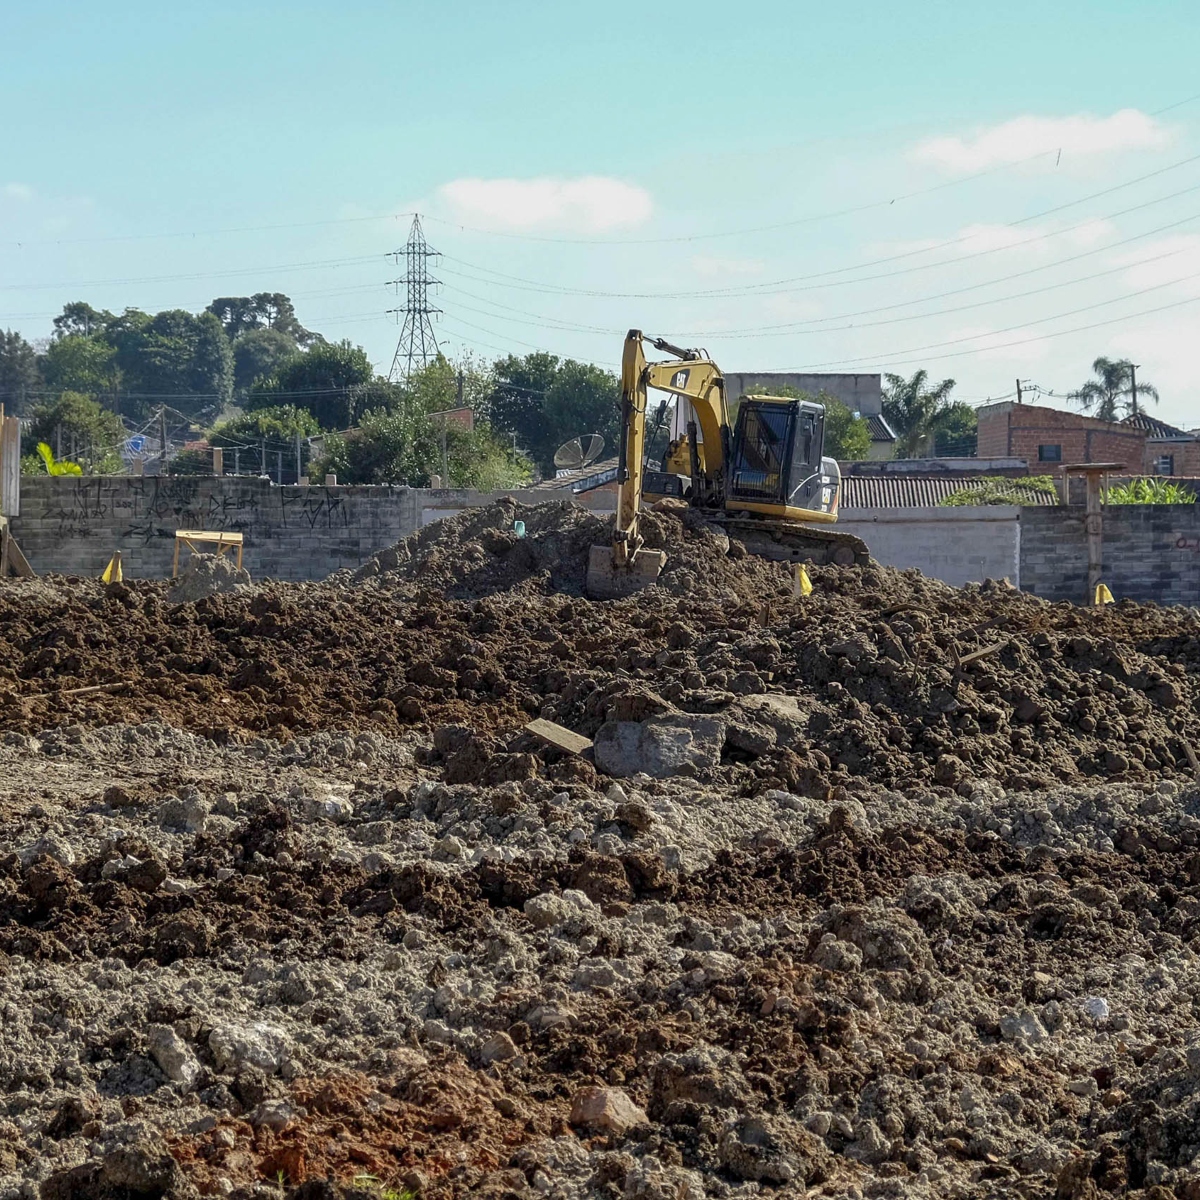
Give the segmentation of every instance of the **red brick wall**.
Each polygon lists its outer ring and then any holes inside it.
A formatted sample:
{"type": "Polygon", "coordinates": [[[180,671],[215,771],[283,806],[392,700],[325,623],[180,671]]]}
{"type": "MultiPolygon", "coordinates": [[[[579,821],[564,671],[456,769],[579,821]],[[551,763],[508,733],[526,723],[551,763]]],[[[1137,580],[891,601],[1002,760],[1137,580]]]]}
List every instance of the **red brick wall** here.
{"type": "Polygon", "coordinates": [[[1200,440],[1178,441],[1157,441],[1148,439],[1145,446],[1143,472],[1147,474],[1156,473],[1156,460],[1163,456],[1173,457],[1173,469],[1171,473],[1175,476],[1193,477],[1200,476],[1200,440]]]}
{"type": "Polygon", "coordinates": [[[980,410],[977,454],[981,457],[1013,456],[1026,459],[1032,472],[1053,472],[1055,463],[1039,462],[1039,445],[1057,445],[1061,446],[1061,463],[1113,462],[1133,471],[1144,470],[1145,433],[1114,423],[1104,422],[1069,412],[1036,406],[1006,403],[990,406],[980,410]]]}

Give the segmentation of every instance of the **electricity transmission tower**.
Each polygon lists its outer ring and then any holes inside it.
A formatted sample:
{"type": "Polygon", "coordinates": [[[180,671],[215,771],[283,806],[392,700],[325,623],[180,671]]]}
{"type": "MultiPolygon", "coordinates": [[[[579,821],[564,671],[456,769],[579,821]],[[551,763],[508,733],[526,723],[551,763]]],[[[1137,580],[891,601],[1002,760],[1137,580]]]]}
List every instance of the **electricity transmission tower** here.
{"type": "Polygon", "coordinates": [[[388,312],[398,317],[403,314],[402,328],[389,375],[389,380],[408,379],[414,371],[426,366],[440,353],[431,319],[443,311],[430,305],[429,289],[441,282],[428,274],[429,259],[441,256],[428,247],[419,218],[415,213],[405,248],[392,253],[398,264],[403,256],[406,270],[403,276],[392,281],[398,292],[401,286],[406,287],[406,304],[388,312]]]}

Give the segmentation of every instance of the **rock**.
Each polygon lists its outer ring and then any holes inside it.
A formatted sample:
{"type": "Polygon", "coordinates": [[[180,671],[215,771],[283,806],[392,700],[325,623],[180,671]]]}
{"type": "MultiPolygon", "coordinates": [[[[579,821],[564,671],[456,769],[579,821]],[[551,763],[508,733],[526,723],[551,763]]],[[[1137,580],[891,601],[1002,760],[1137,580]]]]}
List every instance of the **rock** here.
{"type": "Polygon", "coordinates": [[[969,773],[966,764],[959,758],[952,754],[944,754],[939,757],[934,767],[934,777],[936,782],[943,785],[952,787],[964,781],[969,773]]]}
{"type": "Polygon", "coordinates": [[[250,1115],[249,1120],[253,1126],[265,1126],[277,1132],[282,1131],[297,1123],[306,1113],[305,1108],[296,1106],[285,1100],[277,1099],[259,1102],[250,1115]]]}
{"type": "Polygon", "coordinates": [[[183,603],[194,602],[221,593],[244,590],[251,585],[251,577],[247,571],[236,566],[234,560],[227,555],[214,555],[193,553],[182,571],[171,587],[169,598],[172,603],[183,603]]]}
{"type": "Polygon", "coordinates": [[[314,822],[324,821],[336,824],[344,824],[351,820],[354,814],[354,804],[348,799],[331,796],[320,800],[310,798],[305,805],[305,815],[308,820],[314,822]]]}
{"type": "Polygon", "coordinates": [[[1037,1015],[1027,1008],[1008,1013],[1000,1019],[1000,1033],[1008,1041],[1024,1040],[1034,1044],[1046,1040],[1048,1035],[1037,1015]]]}
{"type": "Polygon", "coordinates": [[[507,1061],[517,1056],[518,1050],[512,1039],[507,1033],[501,1031],[495,1033],[485,1041],[480,1050],[480,1055],[483,1062],[488,1064],[499,1061],[507,1061]]]}
{"type": "Polygon", "coordinates": [[[111,785],[105,789],[102,798],[104,804],[113,808],[126,808],[135,806],[138,802],[132,794],[124,788],[118,785],[111,785]]]}
{"type": "Polygon", "coordinates": [[[86,1124],[97,1117],[100,1111],[100,1105],[94,1097],[71,1096],[58,1105],[45,1128],[46,1135],[55,1139],[74,1136],[80,1133],[86,1124]]]}
{"type": "Polygon", "coordinates": [[[253,1066],[269,1074],[277,1073],[288,1055],[288,1045],[282,1030],[266,1023],[254,1023],[249,1025],[225,1024],[214,1027],[209,1037],[209,1045],[219,1070],[235,1072],[242,1066],[253,1066]]]}
{"type": "Polygon", "coordinates": [[[188,1091],[193,1087],[200,1072],[200,1064],[184,1040],[169,1026],[155,1025],[148,1032],[148,1044],[151,1056],[169,1080],[188,1091]]]}
{"type": "Polygon", "coordinates": [[[618,1134],[647,1121],[647,1114],[620,1088],[588,1087],[577,1092],[573,1098],[568,1121],[573,1126],[583,1126],[618,1134]]]}
{"type": "Polygon", "coordinates": [[[679,714],[656,717],[640,722],[609,720],[596,733],[594,751],[596,766],[609,775],[628,777],[640,772],[657,779],[718,767],[725,738],[725,723],[717,717],[679,714]]]}
{"type": "Polygon", "coordinates": [[[825,934],[813,952],[812,959],[814,964],[826,970],[843,973],[854,973],[861,970],[863,965],[863,954],[853,943],[835,938],[832,934],[825,934]]]}
{"type": "Polygon", "coordinates": [[[727,726],[725,736],[727,745],[753,757],[757,757],[767,754],[775,748],[777,741],[776,731],[767,725],[755,722],[732,722],[727,726]]]}
{"type": "Polygon", "coordinates": [[[546,929],[566,922],[589,910],[594,911],[594,906],[585,894],[572,889],[565,893],[543,893],[526,900],[522,909],[532,925],[538,929],[546,929]]]}

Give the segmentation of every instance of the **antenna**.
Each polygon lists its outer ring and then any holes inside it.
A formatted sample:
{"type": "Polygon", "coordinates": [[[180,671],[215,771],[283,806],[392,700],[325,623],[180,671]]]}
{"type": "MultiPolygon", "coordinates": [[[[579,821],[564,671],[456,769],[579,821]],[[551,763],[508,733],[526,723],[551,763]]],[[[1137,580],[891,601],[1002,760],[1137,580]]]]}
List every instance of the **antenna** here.
{"type": "Polygon", "coordinates": [[[429,304],[429,288],[441,283],[428,275],[428,259],[440,257],[439,253],[429,248],[425,239],[418,214],[415,214],[405,248],[392,252],[398,264],[403,255],[406,268],[404,275],[391,282],[399,289],[403,284],[407,289],[405,306],[387,311],[398,317],[403,314],[402,328],[388,379],[394,382],[398,378],[409,379],[414,371],[426,367],[440,352],[433,329],[431,317],[443,311],[429,304]]]}
{"type": "Polygon", "coordinates": [[[603,451],[605,442],[602,434],[590,433],[570,440],[559,447],[554,456],[554,465],[560,471],[570,471],[579,469],[596,460],[603,451]]]}

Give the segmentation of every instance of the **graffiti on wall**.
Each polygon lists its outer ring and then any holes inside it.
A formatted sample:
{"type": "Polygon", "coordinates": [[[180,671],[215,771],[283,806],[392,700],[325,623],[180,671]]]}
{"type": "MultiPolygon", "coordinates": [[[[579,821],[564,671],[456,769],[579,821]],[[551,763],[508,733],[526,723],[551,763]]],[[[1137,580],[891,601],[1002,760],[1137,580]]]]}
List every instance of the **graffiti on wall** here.
{"type": "Polygon", "coordinates": [[[46,496],[40,515],[44,521],[54,523],[52,536],[62,539],[84,539],[99,535],[112,537],[115,527],[132,546],[147,546],[159,539],[172,540],[178,528],[244,533],[265,540],[291,524],[309,530],[349,526],[350,509],[338,488],[322,487],[271,489],[257,483],[237,483],[194,477],[148,477],[115,479],[107,477],[83,478],[55,483],[46,496]]]}

